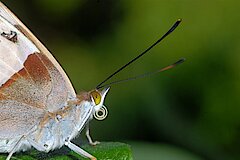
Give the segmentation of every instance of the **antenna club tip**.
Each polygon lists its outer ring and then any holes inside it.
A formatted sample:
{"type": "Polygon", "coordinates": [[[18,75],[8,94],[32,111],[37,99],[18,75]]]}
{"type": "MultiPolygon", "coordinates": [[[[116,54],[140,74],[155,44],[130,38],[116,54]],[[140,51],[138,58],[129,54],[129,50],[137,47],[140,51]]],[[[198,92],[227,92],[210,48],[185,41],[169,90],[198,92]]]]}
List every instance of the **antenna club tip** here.
{"type": "Polygon", "coordinates": [[[176,21],[181,22],[182,20],[182,18],[180,18],[176,21]]]}
{"type": "Polygon", "coordinates": [[[186,59],[185,58],[181,58],[181,59],[174,63],[175,66],[180,64],[184,62],[185,62],[186,59]]]}
{"type": "Polygon", "coordinates": [[[186,61],[186,58],[182,58],[180,59],[182,62],[186,61]]]}

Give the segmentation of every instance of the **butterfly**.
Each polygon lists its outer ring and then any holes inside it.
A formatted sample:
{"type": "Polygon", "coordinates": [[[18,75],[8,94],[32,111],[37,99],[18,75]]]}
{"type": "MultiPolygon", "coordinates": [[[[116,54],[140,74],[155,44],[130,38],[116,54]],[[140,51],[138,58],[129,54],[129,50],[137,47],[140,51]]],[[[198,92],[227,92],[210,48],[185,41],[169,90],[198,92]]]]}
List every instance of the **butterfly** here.
{"type": "MultiPolygon", "coordinates": [[[[86,124],[92,117],[94,112],[102,108],[105,96],[108,91],[108,88],[101,91],[95,90],[88,92],[83,92],[77,96],[69,79],[61,67],[46,48],[42,44],[26,27],[3,3],[0,3],[0,85],[0,152],[9,152],[8,160],[17,151],[24,151],[28,149],[32,146],[38,150],[46,152],[65,145],[76,152],[86,157],[93,159],[95,158],[70,141],[83,129],[86,124]]],[[[90,143],[94,144],[89,136],[90,143]]]]}
{"type": "MultiPolygon", "coordinates": [[[[72,141],[85,127],[87,138],[90,144],[95,145],[99,142],[94,142],[90,136],[89,125],[89,121],[94,117],[99,120],[106,118],[107,114],[107,109],[104,105],[104,100],[111,84],[103,85],[109,79],[124,68],[147,52],[143,53],[122,67],[107,78],[94,89],[88,92],[76,93],[68,77],[64,71],[48,50],[44,46],[31,32],[4,4],[0,2],[0,153],[9,153],[7,159],[8,160],[12,157],[13,153],[20,151],[26,151],[32,147],[40,151],[46,152],[66,146],[80,155],[95,160],[96,158],[73,143],[72,141]]],[[[167,70],[184,61],[180,60],[172,65],[166,67],[159,71],[167,70]]],[[[173,31],[180,22],[180,19],[169,31],[167,35],[173,31]]],[[[149,50],[167,36],[165,34],[159,41],[148,49],[149,50]]],[[[115,82],[117,83],[125,81],[125,80],[115,82]]]]}

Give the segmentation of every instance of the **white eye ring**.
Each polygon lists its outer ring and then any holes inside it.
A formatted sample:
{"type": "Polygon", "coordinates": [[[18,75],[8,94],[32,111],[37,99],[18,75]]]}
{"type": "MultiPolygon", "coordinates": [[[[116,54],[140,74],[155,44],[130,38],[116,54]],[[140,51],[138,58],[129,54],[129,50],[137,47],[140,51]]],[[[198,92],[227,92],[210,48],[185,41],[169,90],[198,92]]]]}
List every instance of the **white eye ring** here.
{"type": "Polygon", "coordinates": [[[103,105],[102,106],[98,111],[95,111],[94,116],[95,119],[99,120],[103,120],[107,117],[108,113],[108,112],[107,108],[103,105]]]}

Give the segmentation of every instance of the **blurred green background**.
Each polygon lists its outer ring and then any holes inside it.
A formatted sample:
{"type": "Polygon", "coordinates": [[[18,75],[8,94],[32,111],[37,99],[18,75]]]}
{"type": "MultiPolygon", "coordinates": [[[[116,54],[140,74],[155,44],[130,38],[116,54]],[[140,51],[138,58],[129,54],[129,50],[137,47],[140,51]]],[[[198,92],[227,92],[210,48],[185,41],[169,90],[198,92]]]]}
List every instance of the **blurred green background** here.
{"type": "Polygon", "coordinates": [[[115,77],[115,80],[120,79],[154,70],[172,63],[182,57],[187,59],[185,63],[169,71],[151,77],[113,86],[104,103],[109,109],[109,116],[105,121],[99,122],[94,120],[91,124],[92,134],[95,139],[102,141],[117,141],[126,142],[132,145],[134,155],[136,160],[151,159],[189,159],[193,160],[200,159],[227,160],[240,159],[240,71],[240,18],[239,14],[240,2],[236,0],[155,0],[34,0],[22,0],[12,1],[4,0],[3,2],[18,16],[49,49],[66,71],[77,91],[92,89],[112,72],[138,54],[150,45],[169,29],[172,24],[180,17],[183,21],[173,34],[168,37],[148,54],[115,77]]]}

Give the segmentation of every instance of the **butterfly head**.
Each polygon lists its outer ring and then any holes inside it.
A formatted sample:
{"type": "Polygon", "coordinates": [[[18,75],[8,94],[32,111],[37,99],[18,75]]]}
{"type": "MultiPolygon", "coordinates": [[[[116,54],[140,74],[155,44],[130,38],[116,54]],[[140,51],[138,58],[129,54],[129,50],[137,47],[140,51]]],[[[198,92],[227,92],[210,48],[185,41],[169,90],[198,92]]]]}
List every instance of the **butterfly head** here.
{"type": "Polygon", "coordinates": [[[90,92],[90,96],[91,100],[94,105],[94,117],[98,120],[102,120],[106,118],[108,112],[106,107],[103,105],[104,101],[105,98],[108,91],[109,91],[110,87],[106,88],[100,91],[96,89],[90,92]]]}

